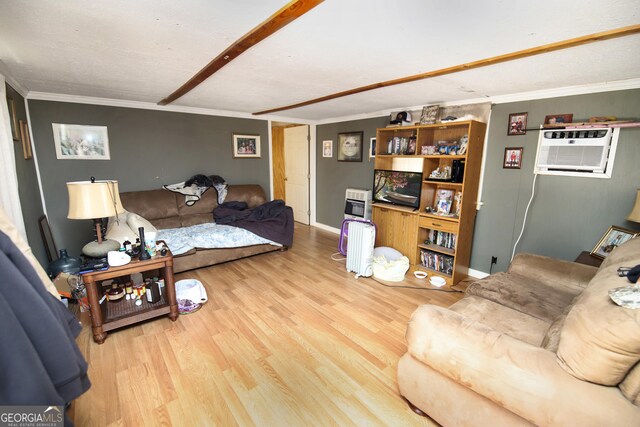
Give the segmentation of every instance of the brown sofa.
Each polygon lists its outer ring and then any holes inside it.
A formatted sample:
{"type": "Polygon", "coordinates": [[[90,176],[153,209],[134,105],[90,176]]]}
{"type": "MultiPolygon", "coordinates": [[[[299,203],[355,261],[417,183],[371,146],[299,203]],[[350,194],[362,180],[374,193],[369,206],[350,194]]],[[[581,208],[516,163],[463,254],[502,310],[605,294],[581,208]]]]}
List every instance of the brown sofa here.
{"type": "MultiPolygon", "coordinates": [[[[162,189],[154,190],[127,192],[120,193],[122,204],[127,211],[138,214],[159,229],[186,227],[207,222],[213,222],[213,209],[218,206],[217,199],[217,192],[213,188],[204,193],[201,199],[191,206],[185,205],[185,196],[181,194],[162,189]]],[[[213,249],[193,249],[185,254],[174,256],[174,272],[180,272],[221,263],[263,253],[286,249],[282,247],[268,244],[263,244],[244,247],[213,249]]],[[[249,208],[254,208],[266,202],[265,193],[259,185],[234,185],[229,187],[225,201],[241,201],[246,202],[249,208]]]]}
{"type": "Polygon", "coordinates": [[[401,359],[398,366],[399,392],[410,402],[442,425],[471,426],[489,425],[596,426],[640,426],[640,309],[623,308],[612,302],[608,290],[630,285],[626,278],[617,276],[617,267],[631,267],[640,264],[640,238],[636,238],[615,249],[598,268],[530,254],[517,254],[507,272],[495,274],[470,285],[464,298],[447,309],[431,305],[423,305],[414,312],[407,328],[408,351],[401,359]]]}

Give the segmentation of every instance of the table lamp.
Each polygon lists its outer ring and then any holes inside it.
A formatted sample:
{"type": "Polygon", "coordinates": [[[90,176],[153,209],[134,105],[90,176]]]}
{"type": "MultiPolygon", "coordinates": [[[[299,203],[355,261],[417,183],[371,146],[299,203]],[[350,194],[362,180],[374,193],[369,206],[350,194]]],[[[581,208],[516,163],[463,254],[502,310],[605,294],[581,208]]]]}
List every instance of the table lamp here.
{"type": "Polygon", "coordinates": [[[629,221],[640,223],[640,189],[638,189],[637,194],[636,200],[631,212],[626,219],[629,221]]]}
{"type": "Polygon", "coordinates": [[[109,251],[117,251],[120,247],[120,243],[114,240],[103,239],[102,232],[102,218],[116,216],[117,214],[125,212],[120,200],[118,186],[118,182],[113,180],[96,181],[93,176],[90,181],[67,182],[67,186],[69,197],[69,204],[68,219],[93,219],[97,237],[97,241],[90,242],[83,247],[82,251],[84,255],[96,258],[102,258],[106,256],[109,251]]]}

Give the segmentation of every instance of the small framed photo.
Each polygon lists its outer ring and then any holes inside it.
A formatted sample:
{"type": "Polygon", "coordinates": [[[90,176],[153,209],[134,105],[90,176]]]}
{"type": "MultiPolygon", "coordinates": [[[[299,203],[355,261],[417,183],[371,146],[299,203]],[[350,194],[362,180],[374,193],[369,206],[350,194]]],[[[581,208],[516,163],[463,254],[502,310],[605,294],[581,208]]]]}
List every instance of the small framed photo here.
{"type": "Polygon", "coordinates": [[[261,158],[260,149],[260,135],[235,134],[234,132],[233,137],[233,158],[261,158]]]}
{"type": "Polygon", "coordinates": [[[573,119],[573,114],[561,114],[557,115],[549,115],[545,116],[544,124],[548,124],[553,125],[558,124],[571,123],[573,119]]]}
{"type": "Polygon", "coordinates": [[[513,113],[509,114],[509,121],[507,134],[510,136],[513,135],[522,135],[526,134],[527,118],[528,112],[524,112],[522,113],[513,113]]]}
{"type": "Polygon", "coordinates": [[[26,160],[30,159],[34,156],[32,154],[31,143],[28,124],[27,121],[21,120],[20,119],[19,123],[23,153],[23,158],[26,160]]]}
{"type": "Polygon", "coordinates": [[[603,259],[607,257],[616,247],[637,236],[638,232],[611,225],[591,252],[591,255],[603,259]]]}
{"type": "Polygon", "coordinates": [[[323,140],[322,143],[322,148],[323,158],[332,158],[333,154],[333,140],[323,140]]]}
{"type": "Polygon", "coordinates": [[[15,100],[11,97],[7,97],[7,102],[10,118],[11,131],[12,137],[14,141],[20,141],[20,137],[18,120],[17,116],[15,100]]]}
{"type": "Polygon", "coordinates": [[[426,106],[423,108],[420,120],[420,124],[434,124],[437,122],[439,110],[439,105],[434,105],[430,106],[426,106]]]}
{"type": "Polygon", "coordinates": [[[57,159],[107,160],[110,160],[107,126],[77,125],[52,123],[53,133],[57,159]]]}
{"type": "Polygon", "coordinates": [[[363,131],[358,132],[338,133],[337,161],[354,162],[362,162],[363,152],[363,131]]]}
{"type": "Polygon", "coordinates": [[[370,138],[369,154],[369,158],[375,158],[376,154],[376,138],[374,137],[375,138],[370,138]]]}
{"type": "Polygon", "coordinates": [[[504,157],[503,164],[503,168],[508,169],[520,169],[522,164],[523,147],[506,147],[504,157]]]}

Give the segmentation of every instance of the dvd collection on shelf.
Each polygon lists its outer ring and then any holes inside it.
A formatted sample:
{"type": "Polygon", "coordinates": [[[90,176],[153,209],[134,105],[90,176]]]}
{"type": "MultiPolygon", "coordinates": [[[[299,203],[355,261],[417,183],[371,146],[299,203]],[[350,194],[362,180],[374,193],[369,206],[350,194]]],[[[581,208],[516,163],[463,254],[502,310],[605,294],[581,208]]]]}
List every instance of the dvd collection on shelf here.
{"type": "Polygon", "coordinates": [[[456,234],[452,233],[435,230],[429,230],[427,241],[426,239],[425,244],[430,244],[440,246],[448,249],[455,250],[456,240],[456,234]]]}
{"type": "Polygon", "coordinates": [[[426,250],[421,250],[421,255],[420,253],[422,267],[423,266],[434,271],[443,273],[448,275],[452,275],[453,271],[453,265],[454,257],[433,252],[426,250]]]}

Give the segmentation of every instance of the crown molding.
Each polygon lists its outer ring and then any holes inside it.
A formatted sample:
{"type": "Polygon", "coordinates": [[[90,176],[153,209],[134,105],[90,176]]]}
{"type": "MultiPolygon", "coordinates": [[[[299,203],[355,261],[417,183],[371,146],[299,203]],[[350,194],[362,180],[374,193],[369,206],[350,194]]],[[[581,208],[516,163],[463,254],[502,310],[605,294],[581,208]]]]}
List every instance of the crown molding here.
{"type": "Polygon", "coordinates": [[[12,76],[7,67],[1,60],[0,63],[0,72],[4,77],[7,84],[8,84],[24,98],[26,98],[29,92],[29,90],[21,84],[12,76]]]}
{"type": "Polygon", "coordinates": [[[426,105],[436,104],[444,107],[458,105],[463,105],[476,104],[490,102],[493,104],[499,104],[569,96],[623,90],[636,89],[640,88],[640,79],[628,79],[624,80],[572,86],[502,95],[490,96],[445,102],[400,107],[368,113],[317,120],[316,125],[327,124],[388,116],[393,112],[421,110],[426,105]]]}
{"type": "Polygon", "coordinates": [[[250,113],[246,113],[234,111],[212,109],[174,105],[167,105],[163,106],[149,102],[125,100],[106,98],[81,96],[55,93],[32,91],[25,97],[30,100],[38,100],[73,103],[129,108],[184,113],[249,119],[265,121],[270,120],[275,121],[306,124],[313,124],[316,122],[287,117],[270,115],[258,117],[250,113]]]}

